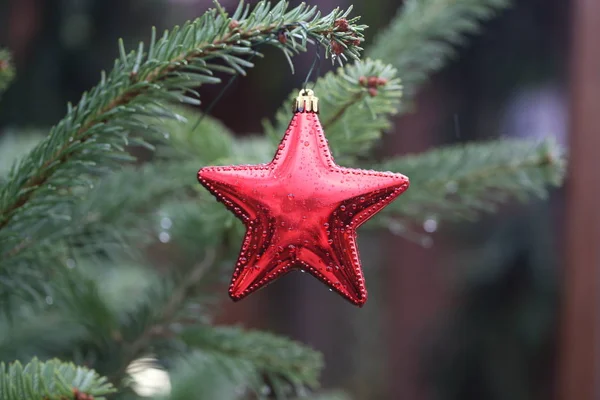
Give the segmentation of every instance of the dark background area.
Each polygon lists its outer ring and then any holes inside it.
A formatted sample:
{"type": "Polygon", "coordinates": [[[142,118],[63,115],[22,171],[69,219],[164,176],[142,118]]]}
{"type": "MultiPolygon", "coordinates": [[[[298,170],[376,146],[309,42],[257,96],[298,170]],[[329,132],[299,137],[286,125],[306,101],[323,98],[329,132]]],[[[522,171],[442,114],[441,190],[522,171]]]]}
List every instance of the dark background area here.
{"type": "MultiPolygon", "coordinates": [[[[431,237],[418,238],[414,243],[385,232],[359,237],[371,299],[363,309],[355,309],[323,289],[318,281],[294,273],[238,304],[225,303],[220,321],[267,329],[291,336],[322,351],[326,355],[325,387],[344,387],[358,399],[457,400],[552,399],[556,389],[559,334],[559,315],[564,206],[563,193],[558,191],[546,202],[503,206],[498,213],[471,224],[439,225],[431,237]]],[[[473,36],[453,61],[419,92],[413,113],[400,117],[377,151],[379,157],[423,151],[439,145],[507,136],[534,137],[554,136],[561,143],[568,144],[571,48],[570,0],[518,0],[512,8],[485,24],[481,35],[473,36]]],[[[109,69],[117,53],[117,38],[123,37],[128,47],[140,40],[147,40],[151,25],[164,29],[201,13],[212,4],[207,0],[0,0],[0,43],[12,49],[19,76],[4,96],[0,114],[0,128],[48,128],[63,116],[68,101],[74,102],[99,79],[100,70],[109,69]]],[[[296,58],[296,73],[293,77],[282,55],[269,51],[247,78],[237,79],[211,113],[240,135],[261,131],[261,119],[271,117],[291,90],[303,81],[315,55],[312,51],[296,58]]],[[[366,45],[396,12],[401,2],[390,0],[355,1],[355,11],[369,27],[366,45]]],[[[348,0],[312,0],[325,11],[350,4],[348,0]]],[[[201,91],[204,108],[219,94],[221,86],[201,91]]],[[[238,1],[221,1],[230,10],[238,1]]],[[[320,72],[325,73],[330,64],[324,62],[320,72]]]]}

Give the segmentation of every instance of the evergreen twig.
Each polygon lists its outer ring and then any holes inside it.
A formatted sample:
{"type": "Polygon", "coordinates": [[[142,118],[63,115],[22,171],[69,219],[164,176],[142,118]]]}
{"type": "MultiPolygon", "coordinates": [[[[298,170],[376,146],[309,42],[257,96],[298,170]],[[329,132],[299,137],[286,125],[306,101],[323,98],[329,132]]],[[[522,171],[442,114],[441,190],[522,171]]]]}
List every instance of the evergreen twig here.
{"type": "MultiPolygon", "coordinates": [[[[395,77],[397,69],[407,98],[402,103],[398,102],[401,93],[394,86],[391,91],[391,96],[384,100],[381,95],[386,93],[387,84],[375,87],[368,85],[360,85],[355,72],[364,68],[361,61],[346,65],[336,76],[330,73],[324,78],[318,80],[315,86],[316,95],[326,101],[320,106],[323,124],[336,155],[344,156],[367,152],[386,129],[390,127],[389,122],[378,126],[370,126],[369,122],[361,122],[358,118],[367,118],[364,113],[356,111],[363,105],[369,108],[371,118],[381,120],[396,114],[407,111],[410,100],[418,88],[430,74],[442,68],[451,56],[455,54],[455,47],[465,42],[465,35],[478,31],[480,21],[490,18],[496,12],[509,6],[511,0],[407,0],[387,28],[378,35],[373,44],[367,49],[366,56],[380,61],[380,66],[395,71],[391,74],[384,74],[372,71],[372,76],[389,79],[395,77]],[[383,104],[389,103],[390,108],[383,112],[379,112],[380,104],[377,100],[383,100],[383,104]],[[324,88],[320,85],[326,79],[335,84],[324,88]],[[335,101],[327,103],[327,98],[335,95],[335,101]],[[362,93],[351,93],[362,86],[362,93]],[[361,101],[362,97],[372,102],[361,101]]],[[[286,126],[287,108],[283,108],[277,114],[276,119],[278,123],[275,130],[271,125],[266,124],[266,132],[272,135],[281,135],[286,126]]],[[[297,96],[295,91],[290,97],[297,96]]]]}
{"type": "Polygon", "coordinates": [[[364,92],[359,92],[354,95],[336,111],[336,113],[323,122],[322,125],[324,130],[328,129],[340,120],[350,107],[360,102],[364,98],[365,94],[364,92]]]}
{"type": "MultiPolygon", "coordinates": [[[[169,326],[176,321],[178,312],[189,298],[189,292],[196,286],[197,286],[208,270],[213,264],[218,256],[217,251],[213,248],[209,248],[203,260],[195,265],[187,275],[185,280],[178,285],[171,294],[167,302],[159,312],[159,316],[153,325],[147,327],[137,339],[131,343],[125,346],[125,362],[122,367],[126,368],[128,364],[141,354],[138,353],[146,348],[156,334],[160,335],[169,330],[169,326]]],[[[118,373],[123,374],[124,369],[118,373]]]]}
{"type": "Polygon", "coordinates": [[[543,197],[547,194],[547,187],[560,185],[564,176],[565,168],[565,156],[559,146],[553,141],[538,142],[519,139],[503,139],[494,141],[448,146],[421,154],[394,158],[376,167],[402,172],[411,178],[411,185],[416,186],[418,190],[409,190],[383,211],[382,216],[394,216],[401,221],[422,223],[425,219],[432,218],[438,220],[473,219],[480,212],[494,212],[497,205],[510,199],[526,200],[532,196],[543,197]]]}
{"type": "Polygon", "coordinates": [[[69,106],[67,116],[54,127],[47,138],[13,168],[6,183],[0,191],[0,254],[6,254],[24,239],[15,237],[16,232],[25,238],[34,235],[42,218],[68,219],[68,206],[77,200],[78,189],[93,186],[93,177],[122,161],[132,159],[123,149],[128,144],[148,145],[143,139],[128,137],[130,131],[146,131],[145,137],[166,135],[141,116],[177,118],[163,103],[173,101],[198,104],[198,93],[192,89],[205,84],[220,83],[219,79],[213,76],[213,71],[222,71],[233,74],[242,74],[253,65],[242,57],[256,52],[251,46],[260,41],[278,47],[288,56],[306,49],[307,42],[315,40],[320,42],[343,47],[343,54],[352,58],[357,57],[364,26],[356,24],[356,18],[348,21],[350,28],[342,31],[336,27],[335,21],[348,17],[349,11],[334,10],[327,16],[318,16],[316,8],[303,4],[288,11],[286,2],[282,1],[273,6],[261,0],[252,11],[241,4],[230,19],[220,7],[209,11],[200,18],[164,34],[160,39],[156,40],[154,30],[147,53],[141,42],[137,51],[127,54],[121,41],[120,50],[121,55],[108,77],[104,73],[99,85],[84,95],[76,107],[69,106]],[[215,60],[222,60],[226,65],[214,64],[215,60]],[[279,39],[281,34],[287,35],[285,41],[279,39]]]}
{"type": "MultiPolygon", "coordinates": [[[[375,141],[381,137],[382,132],[390,128],[391,124],[390,117],[396,113],[402,96],[402,86],[396,76],[396,69],[390,65],[377,61],[366,59],[341,68],[318,79],[314,86],[315,95],[319,98],[319,113],[331,148],[338,161],[344,162],[368,152],[375,141]]],[[[264,121],[265,131],[274,143],[279,141],[289,123],[290,117],[289,105],[299,91],[292,92],[287,102],[278,111],[275,117],[275,124],[264,121]]]]}
{"type": "MultiPolygon", "coordinates": [[[[207,326],[206,320],[197,318],[198,309],[194,306],[198,293],[204,294],[206,284],[201,282],[213,268],[213,258],[220,258],[218,253],[209,250],[204,260],[197,264],[191,271],[179,277],[167,288],[156,280],[165,281],[165,277],[160,277],[148,270],[129,276],[132,282],[126,285],[133,293],[118,291],[119,299],[109,295],[111,286],[127,278],[127,267],[123,266],[117,276],[89,272],[94,278],[78,269],[61,285],[55,300],[60,313],[55,309],[47,309],[47,316],[56,316],[55,324],[66,326],[71,330],[81,324],[85,332],[76,335],[80,360],[85,360],[97,370],[110,375],[113,382],[121,382],[127,369],[131,362],[151,353],[172,365],[177,360],[194,358],[211,371],[219,371],[220,375],[244,377],[238,384],[257,392],[266,385],[276,385],[287,390],[298,390],[305,386],[312,388],[318,387],[318,376],[322,366],[322,356],[317,352],[290,340],[267,333],[253,331],[246,332],[233,328],[207,326]],[[130,304],[135,299],[138,304],[130,304]]],[[[208,378],[208,386],[213,375],[195,376],[195,388],[199,388],[199,381],[208,378]]],[[[47,331],[46,323],[36,326],[38,336],[47,331]]],[[[36,332],[28,332],[28,337],[36,337],[36,332]]],[[[44,314],[39,314],[43,321],[48,321],[44,314]]],[[[231,377],[227,384],[232,385],[235,379],[231,377]]]]}
{"type": "Polygon", "coordinates": [[[270,388],[270,392],[274,392],[278,398],[289,398],[306,388],[315,389],[319,387],[319,375],[323,365],[323,359],[321,354],[294,341],[264,332],[254,331],[246,331],[238,328],[226,327],[195,327],[184,330],[181,334],[182,340],[192,349],[197,350],[201,362],[215,368],[225,367],[223,373],[227,375],[232,375],[225,370],[243,371],[245,386],[254,390],[258,395],[266,382],[270,388]]]}
{"type": "Polygon", "coordinates": [[[24,366],[17,362],[8,365],[0,363],[0,397],[4,400],[38,400],[43,399],[56,400],[93,398],[97,400],[105,400],[105,395],[115,392],[115,388],[105,378],[98,375],[95,371],[69,363],[64,363],[57,360],[52,360],[44,362],[34,359],[24,366]]]}
{"type": "Polygon", "coordinates": [[[3,256],[3,266],[9,266],[21,262],[26,258],[35,258],[36,253],[49,262],[65,254],[57,242],[65,241],[79,257],[90,257],[96,252],[100,251],[114,259],[122,253],[116,251],[127,243],[138,243],[146,237],[142,233],[151,231],[148,223],[155,222],[151,217],[140,219],[140,213],[147,211],[153,212],[156,205],[167,199],[172,200],[183,194],[183,189],[191,184],[186,177],[197,168],[194,164],[184,162],[175,164],[157,162],[139,167],[128,166],[98,181],[93,188],[83,194],[78,203],[73,206],[68,215],[70,223],[66,224],[61,221],[47,221],[38,233],[39,240],[24,238],[3,256]],[[107,254],[109,247],[117,254],[107,254]],[[132,187],[131,182],[137,183],[132,187]]]}

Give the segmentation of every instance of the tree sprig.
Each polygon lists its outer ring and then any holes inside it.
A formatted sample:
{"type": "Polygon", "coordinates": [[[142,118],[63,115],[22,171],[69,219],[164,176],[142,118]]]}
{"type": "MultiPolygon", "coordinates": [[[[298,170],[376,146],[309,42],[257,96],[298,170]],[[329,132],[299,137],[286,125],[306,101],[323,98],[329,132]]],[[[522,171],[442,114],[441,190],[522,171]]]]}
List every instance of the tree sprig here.
{"type": "Polygon", "coordinates": [[[382,216],[393,217],[407,224],[415,222],[421,223],[428,218],[439,220],[473,219],[481,212],[494,212],[498,205],[510,199],[525,200],[533,196],[542,197],[546,196],[548,186],[560,186],[565,172],[565,153],[554,141],[548,140],[542,142],[518,139],[500,139],[494,141],[447,146],[420,154],[395,158],[375,167],[378,169],[400,171],[410,177],[411,183],[417,190],[408,190],[393,203],[383,211],[382,216]]]}
{"type": "Polygon", "coordinates": [[[245,331],[239,328],[225,327],[197,327],[184,330],[181,335],[182,340],[189,346],[202,354],[204,359],[218,356],[219,359],[212,361],[216,364],[226,362],[230,364],[229,369],[245,369],[246,386],[254,390],[255,394],[260,394],[262,387],[266,384],[276,393],[278,398],[288,398],[295,393],[302,393],[305,387],[315,389],[319,387],[319,375],[323,365],[323,359],[321,354],[301,344],[288,339],[264,332],[254,331],[245,331]]]}
{"type": "MultiPolygon", "coordinates": [[[[433,73],[442,68],[455,53],[455,47],[464,44],[467,35],[479,31],[480,21],[491,18],[498,11],[508,7],[510,0],[407,0],[389,25],[376,38],[373,45],[367,49],[366,56],[377,61],[375,66],[369,59],[349,64],[338,70],[337,75],[330,73],[317,81],[314,88],[322,103],[321,109],[322,121],[336,156],[349,157],[363,154],[369,151],[373,144],[390,125],[386,117],[407,111],[410,100],[420,85],[433,73]],[[360,76],[381,78],[387,83],[378,85],[374,81],[361,84],[360,76]],[[406,94],[406,100],[400,103],[403,90],[406,94]],[[369,118],[359,110],[366,107],[369,118]]],[[[282,107],[275,116],[276,124],[265,123],[265,132],[275,138],[285,129],[289,114],[286,107],[282,107]]],[[[298,95],[296,90],[290,95],[290,99],[298,95]]]]}
{"type": "MultiPolygon", "coordinates": [[[[381,134],[391,126],[390,117],[396,113],[402,96],[402,84],[396,76],[397,70],[392,66],[376,60],[366,59],[339,68],[334,72],[330,72],[317,80],[314,86],[315,95],[319,98],[320,119],[333,152],[337,159],[342,162],[351,160],[358,156],[366,154],[381,134]]],[[[290,119],[289,106],[299,91],[291,92],[286,104],[279,109],[275,117],[275,123],[264,122],[265,131],[274,143],[278,142],[282,133],[286,129],[290,119]]]]}
{"type": "Polygon", "coordinates": [[[259,53],[252,48],[259,43],[272,45],[282,50],[288,56],[305,50],[308,42],[315,40],[336,48],[336,55],[357,58],[364,25],[356,25],[356,18],[347,20],[349,27],[341,30],[335,22],[347,18],[350,9],[344,11],[337,9],[322,17],[317,9],[304,4],[287,11],[287,2],[281,1],[274,5],[261,0],[252,11],[241,3],[231,18],[220,6],[207,12],[201,17],[165,33],[158,40],[154,30],[146,53],[142,42],[136,51],[128,53],[120,42],[120,56],[110,74],[103,74],[99,85],[83,95],[77,106],[69,105],[66,117],[52,128],[47,138],[11,169],[7,182],[0,190],[0,254],[6,254],[25,239],[32,237],[39,228],[40,221],[51,219],[69,220],[68,209],[77,200],[79,193],[93,185],[94,178],[122,162],[133,159],[125,150],[125,146],[135,144],[151,147],[146,140],[155,140],[167,135],[148,122],[148,118],[179,118],[165,104],[173,101],[192,104],[199,104],[197,87],[221,82],[213,73],[219,71],[234,74],[244,74],[246,69],[254,66],[243,57],[259,53]],[[130,136],[130,132],[143,133],[143,136],[130,136]]]}
{"type": "Polygon", "coordinates": [[[97,400],[105,400],[104,396],[116,391],[106,378],[99,376],[95,371],[69,363],[65,363],[55,360],[44,362],[35,359],[24,366],[17,362],[8,365],[0,363],[0,397],[4,400],[36,400],[45,399],[50,400],[79,399],[85,397],[92,396],[97,400]]]}

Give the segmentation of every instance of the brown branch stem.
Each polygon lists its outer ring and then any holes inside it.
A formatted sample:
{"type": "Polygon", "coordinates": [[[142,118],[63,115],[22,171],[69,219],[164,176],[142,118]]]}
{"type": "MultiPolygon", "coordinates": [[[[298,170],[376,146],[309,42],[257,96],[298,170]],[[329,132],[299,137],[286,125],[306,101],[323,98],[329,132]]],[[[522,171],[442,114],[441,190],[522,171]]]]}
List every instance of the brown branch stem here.
{"type": "Polygon", "coordinates": [[[363,97],[365,92],[361,91],[350,98],[350,100],[346,103],[331,117],[323,123],[323,129],[326,131],[331,126],[337,122],[352,105],[357,104],[363,97]]]}

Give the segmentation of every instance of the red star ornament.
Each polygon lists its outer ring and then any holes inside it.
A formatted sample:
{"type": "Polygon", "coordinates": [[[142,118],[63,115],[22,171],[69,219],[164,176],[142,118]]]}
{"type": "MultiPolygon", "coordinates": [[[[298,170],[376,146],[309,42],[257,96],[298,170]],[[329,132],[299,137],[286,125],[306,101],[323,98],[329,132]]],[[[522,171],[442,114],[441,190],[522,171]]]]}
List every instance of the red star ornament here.
{"type": "Polygon", "coordinates": [[[362,306],[368,299],[356,242],[356,229],[407,189],[409,185],[409,179],[401,174],[346,168],[335,165],[318,117],[317,99],[310,90],[302,90],[296,101],[293,117],[272,161],[268,164],[206,167],[199,170],[198,177],[200,183],[206,188],[244,223],[247,229],[229,289],[229,295],[236,302],[291,270],[307,271],[355,305],[362,306]]]}

